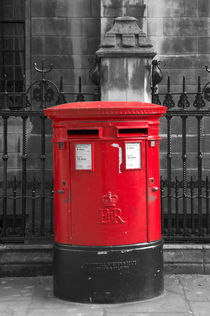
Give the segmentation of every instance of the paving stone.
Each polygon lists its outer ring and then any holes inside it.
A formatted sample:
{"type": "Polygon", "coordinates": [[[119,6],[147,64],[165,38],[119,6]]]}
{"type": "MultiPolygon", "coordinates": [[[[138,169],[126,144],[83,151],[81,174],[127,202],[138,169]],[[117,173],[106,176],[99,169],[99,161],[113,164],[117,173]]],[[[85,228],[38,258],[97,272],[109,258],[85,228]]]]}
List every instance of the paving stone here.
{"type": "Polygon", "coordinates": [[[3,306],[0,306],[0,315],[3,316],[26,316],[27,314],[27,307],[22,307],[19,309],[14,308],[16,307],[10,307],[12,306],[8,305],[3,304],[3,306]]]}
{"type": "MultiPolygon", "coordinates": [[[[105,314],[107,315],[105,316],[121,316],[119,315],[126,316],[138,316],[136,315],[141,316],[167,316],[165,315],[169,316],[167,314],[160,312],[162,313],[146,313],[148,312],[144,313],[145,312],[141,313],[141,312],[137,314],[135,313],[130,313],[114,312],[109,312],[105,314]]],[[[190,316],[193,314],[189,312],[190,313],[171,313],[170,311],[170,316],[190,316]]]]}
{"type": "MultiPolygon", "coordinates": [[[[203,274],[204,272],[204,270],[203,263],[189,263],[183,264],[182,262],[178,263],[170,263],[165,262],[164,267],[164,269],[165,273],[176,274],[184,273],[186,274],[190,273],[191,274],[203,274]]],[[[180,172],[180,176],[182,172],[182,170],[181,169],[180,172]]],[[[190,175],[192,175],[192,171],[191,170],[190,175]]],[[[196,172],[195,173],[196,175],[196,172]]]]}
{"type": "Polygon", "coordinates": [[[54,298],[52,287],[52,277],[47,277],[45,278],[39,277],[35,279],[35,283],[33,291],[33,297],[31,303],[31,308],[34,309],[58,309],[62,306],[64,309],[68,308],[68,310],[72,312],[76,311],[77,307],[77,305],[73,303],[66,301],[61,300],[55,297],[54,298]]]}
{"type": "Polygon", "coordinates": [[[154,299],[131,303],[110,305],[112,304],[79,304],[61,300],[54,297],[52,290],[53,288],[52,277],[20,278],[6,278],[0,279],[0,316],[6,316],[10,315],[19,316],[40,316],[38,315],[49,316],[60,315],[64,316],[68,315],[75,316],[134,316],[138,314],[138,316],[161,316],[165,315],[176,316],[189,316],[193,314],[195,316],[207,316],[210,308],[209,290],[210,282],[210,276],[198,275],[191,276],[189,275],[165,275],[165,290],[164,294],[154,299]]]}
{"type": "Polygon", "coordinates": [[[58,314],[64,316],[70,316],[68,315],[75,316],[103,316],[104,314],[102,309],[98,310],[92,310],[89,308],[84,306],[83,308],[77,308],[74,310],[66,308],[67,309],[60,308],[58,312],[58,310],[54,310],[34,309],[30,310],[27,316],[40,316],[38,315],[47,316],[58,316],[58,314]]]}
{"type": "Polygon", "coordinates": [[[0,306],[2,306],[2,302],[9,302],[12,304],[16,305],[17,307],[22,305],[24,303],[21,301],[28,303],[32,295],[32,291],[34,286],[34,282],[33,278],[26,278],[28,279],[22,278],[17,278],[19,279],[13,278],[8,278],[4,279],[0,279],[0,306]]]}
{"type": "Polygon", "coordinates": [[[210,294],[209,296],[210,290],[210,275],[202,276],[204,275],[191,276],[193,275],[183,275],[180,279],[181,282],[185,291],[185,294],[188,300],[194,302],[198,301],[206,302],[206,301],[210,302],[210,294]]]}
{"type": "Polygon", "coordinates": [[[196,316],[208,316],[209,314],[210,306],[210,302],[190,302],[190,306],[191,306],[193,312],[193,316],[195,315],[196,316]]]}
{"type": "MultiPolygon", "coordinates": [[[[132,303],[124,304],[120,306],[120,311],[123,315],[123,313],[156,313],[161,312],[170,313],[175,312],[173,313],[189,312],[189,305],[185,302],[182,289],[176,277],[174,277],[167,281],[165,287],[165,291],[162,295],[157,298],[151,299],[151,300],[132,303]]],[[[107,312],[111,313],[116,313],[119,307],[113,307],[107,308],[107,312]]]]}
{"type": "Polygon", "coordinates": [[[167,291],[171,293],[174,293],[182,295],[184,294],[183,287],[180,281],[180,277],[176,275],[168,275],[166,274],[164,278],[164,287],[165,291],[167,291]]]}

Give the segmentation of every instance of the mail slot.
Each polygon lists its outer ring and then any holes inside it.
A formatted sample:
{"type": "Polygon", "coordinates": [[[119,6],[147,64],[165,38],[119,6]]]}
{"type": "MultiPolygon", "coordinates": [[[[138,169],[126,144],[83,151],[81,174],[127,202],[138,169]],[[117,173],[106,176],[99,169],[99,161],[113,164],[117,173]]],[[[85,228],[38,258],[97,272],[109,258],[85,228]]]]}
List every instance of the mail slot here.
{"type": "Polygon", "coordinates": [[[159,295],[163,290],[163,265],[161,231],[160,208],[159,149],[159,119],[166,111],[165,107],[138,102],[80,102],[62,105],[46,109],[44,113],[53,120],[54,172],[55,235],[54,258],[54,291],[56,296],[72,301],[96,303],[107,303],[126,302],[146,299],[159,295]]]}

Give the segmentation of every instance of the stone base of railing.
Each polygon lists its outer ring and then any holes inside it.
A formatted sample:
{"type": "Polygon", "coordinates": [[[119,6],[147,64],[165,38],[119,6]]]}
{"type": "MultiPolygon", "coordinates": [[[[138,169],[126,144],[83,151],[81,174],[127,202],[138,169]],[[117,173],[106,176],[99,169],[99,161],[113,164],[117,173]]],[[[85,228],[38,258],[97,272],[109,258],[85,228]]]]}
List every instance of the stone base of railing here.
{"type": "MultiPolygon", "coordinates": [[[[45,275],[51,275],[53,270],[52,268],[53,254],[53,245],[51,244],[22,245],[12,244],[0,245],[0,277],[30,276],[45,275]]],[[[164,244],[164,271],[168,274],[210,274],[210,245],[202,244],[164,244]]]]}

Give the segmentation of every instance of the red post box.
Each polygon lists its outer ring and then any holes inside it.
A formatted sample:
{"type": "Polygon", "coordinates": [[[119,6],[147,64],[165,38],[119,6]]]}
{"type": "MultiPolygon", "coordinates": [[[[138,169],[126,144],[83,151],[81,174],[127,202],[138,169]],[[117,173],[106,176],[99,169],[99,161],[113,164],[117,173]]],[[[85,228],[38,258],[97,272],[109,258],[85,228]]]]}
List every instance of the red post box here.
{"type": "Polygon", "coordinates": [[[166,108],[157,105],[138,102],[79,102],[52,107],[45,110],[45,114],[53,120],[54,138],[54,177],[55,221],[54,274],[54,291],[56,296],[72,301],[98,303],[124,302],[150,298],[159,295],[163,289],[163,263],[161,233],[160,204],[159,153],[159,118],[166,112],[166,108]]]}

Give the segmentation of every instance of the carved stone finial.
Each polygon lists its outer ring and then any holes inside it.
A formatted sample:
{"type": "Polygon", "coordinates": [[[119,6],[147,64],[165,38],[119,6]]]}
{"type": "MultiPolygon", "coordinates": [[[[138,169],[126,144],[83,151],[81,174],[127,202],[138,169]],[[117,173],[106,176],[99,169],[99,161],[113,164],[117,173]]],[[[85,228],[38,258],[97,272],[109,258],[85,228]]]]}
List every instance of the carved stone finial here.
{"type": "Polygon", "coordinates": [[[137,19],[133,17],[126,16],[124,17],[117,17],[113,26],[105,35],[100,46],[101,47],[97,52],[97,56],[101,56],[109,54],[115,55],[117,54],[124,55],[128,56],[129,55],[145,55],[146,57],[150,56],[154,57],[156,54],[154,51],[153,46],[151,42],[144,32],[140,29],[137,23],[137,19]]]}
{"type": "Polygon", "coordinates": [[[150,85],[151,71],[151,66],[152,60],[156,54],[150,40],[146,35],[139,27],[137,23],[137,18],[125,16],[116,18],[113,26],[105,35],[101,43],[100,48],[96,53],[96,57],[100,59],[100,72],[101,94],[101,100],[108,101],[136,101],[151,102],[151,89],[150,85]]]}

